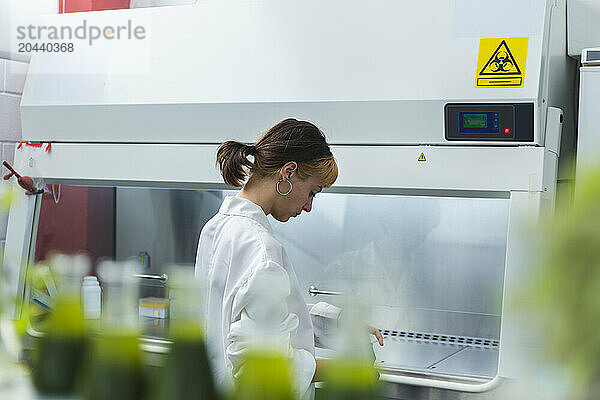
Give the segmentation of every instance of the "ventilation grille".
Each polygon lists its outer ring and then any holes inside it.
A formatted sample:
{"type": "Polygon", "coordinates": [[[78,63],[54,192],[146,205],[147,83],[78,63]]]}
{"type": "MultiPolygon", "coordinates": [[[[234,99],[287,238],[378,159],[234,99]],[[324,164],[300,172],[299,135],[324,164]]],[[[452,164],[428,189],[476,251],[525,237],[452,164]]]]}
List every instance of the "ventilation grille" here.
{"type": "Polygon", "coordinates": [[[414,340],[433,343],[451,344],[475,347],[498,349],[499,345],[499,341],[490,339],[472,337],[445,335],[414,332],[410,332],[390,330],[381,330],[381,333],[385,336],[393,338],[401,338],[414,340]]]}

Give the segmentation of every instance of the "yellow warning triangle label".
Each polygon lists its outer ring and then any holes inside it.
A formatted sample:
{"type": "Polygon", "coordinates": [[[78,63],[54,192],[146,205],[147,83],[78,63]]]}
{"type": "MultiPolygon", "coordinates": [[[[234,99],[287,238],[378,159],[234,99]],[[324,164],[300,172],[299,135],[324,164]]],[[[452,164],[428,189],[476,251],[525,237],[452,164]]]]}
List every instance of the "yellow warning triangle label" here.
{"type": "Polygon", "coordinates": [[[426,160],[424,153],[421,153],[418,159],[418,161],[423,162],[427,161],[426,160]]]}
{"type": "Polygon", "coordinates": [[[500,44],[479,73],[479,75],[491,75],[495,76],[508,75],[521,75],[521,71],[514,57],[505,40],[503,40],[500,44]]]}
{"type": "Polygon", "coordinates": [[[511,38],[480,38],[476,72],[475,88],[480,88],[501,87],[505,88],[514,87],[516,88],[524,86],[525,71],[527,57],[528,37],[513,37],[511,38]]]}

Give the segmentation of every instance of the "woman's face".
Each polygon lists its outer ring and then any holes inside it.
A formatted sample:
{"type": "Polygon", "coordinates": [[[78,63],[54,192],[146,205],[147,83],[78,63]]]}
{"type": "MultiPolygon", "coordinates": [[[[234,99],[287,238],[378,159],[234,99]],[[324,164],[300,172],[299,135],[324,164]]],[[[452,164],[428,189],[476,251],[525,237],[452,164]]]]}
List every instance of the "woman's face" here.
{"type": "MultiPolygon", "coordinates": [[[[314,196],[324,188],[318,177],[309,177],[303,180],[293,174],[290,179],[292,186],[292,190],[289,195],[285,196],[277,194],[273,207],[270,214],[277,220],[281,222],[287,222],[289,219],[300,215],[302,211],[311,212],[314,196]]],[[[281,182],[278,187],[282,193],[286,193],[290,189],[289,182],[281,182]]]]}

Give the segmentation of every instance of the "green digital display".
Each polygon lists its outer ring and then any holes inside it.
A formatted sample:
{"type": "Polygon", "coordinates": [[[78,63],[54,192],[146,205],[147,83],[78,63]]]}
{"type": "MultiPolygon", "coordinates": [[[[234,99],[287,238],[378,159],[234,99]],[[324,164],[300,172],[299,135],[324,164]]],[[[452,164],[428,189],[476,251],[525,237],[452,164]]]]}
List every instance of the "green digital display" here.
{"type": "Polygon", "coordinates": [[[487,128],[487,114],[463,114],[463,128],[487,128]]]}

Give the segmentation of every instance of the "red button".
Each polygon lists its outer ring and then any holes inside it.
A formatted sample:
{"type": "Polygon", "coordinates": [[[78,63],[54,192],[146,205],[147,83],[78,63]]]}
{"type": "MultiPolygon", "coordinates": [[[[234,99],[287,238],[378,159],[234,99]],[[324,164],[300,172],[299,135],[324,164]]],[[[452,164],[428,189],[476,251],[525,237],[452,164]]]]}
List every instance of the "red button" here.
{"type": "Polygon", "coordinates": [[[509,128],[505,128],[504,132],[505,134],[509,134],[510,133],[510,129],[509,128]]]}

